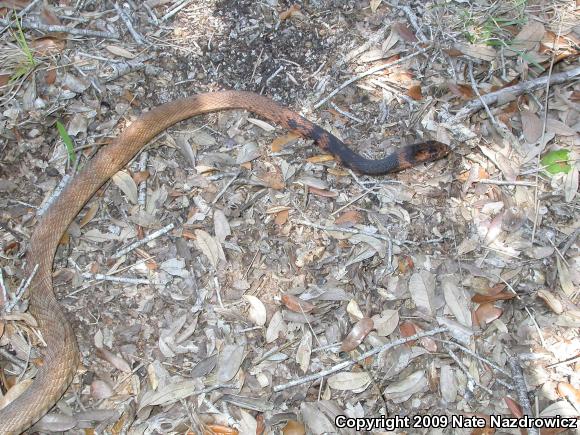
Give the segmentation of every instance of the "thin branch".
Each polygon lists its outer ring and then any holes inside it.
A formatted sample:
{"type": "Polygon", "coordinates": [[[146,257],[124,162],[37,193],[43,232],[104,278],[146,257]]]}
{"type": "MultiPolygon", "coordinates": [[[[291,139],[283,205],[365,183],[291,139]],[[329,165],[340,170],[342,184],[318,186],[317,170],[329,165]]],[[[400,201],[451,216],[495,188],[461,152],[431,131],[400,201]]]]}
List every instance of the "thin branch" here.
{"type": "Polygon", "coordinates": [[[481,99],[477,98],[466,104],[453,118],[453,122],[458,122],[474,114],[483,108],[483,101],[488,105],[505,104],[512,101],[520,95],[524,93],[532,92],[546,86],[547,84],[552,85],[561,84],[569,81],[580,75],[580,67],[575,68],[561,73],[551,75],[549,78],[545,76],[540,78],[524,82],[493,92],[483,95],[481,99]]]}
{"type": "Polygon", "coordinates": [[[278,385],[273,388],[273,392],[279,392],[286,389],[314,381],[329,375],[343,370],[352,366],[370,357],[390,349],[401,345],[424,337],[431,336],[447,331],[449,329],[445,327],[440,327],[432,330],[419,333],[409,337],[401,338],[372,349],[362,354],[357,359],[344,361],[328,369],[300,378],[295,379],[292,381],[282,385],[278,385]]]}
{"type": "MultiPolygon", "coordinates": [[[[107,39],[120,39],[119,35],[113,32],[94,31],[94,30],[76,28],[60,25],[47,25],[26,20],[21,23],[21,27],[24,29],[32,29],[47,33],[66,33],[74,35],[107,39]]],[[[0,19],[0,25],[15,28],[17,24],[4,19],[0,19]]]]}
{"type": "Polygon", "coordinates": [[[115,253],[112,257],[114,259],[120,258],[122,256],[128,253],[136,248],[141,246],[158,237],[167,233],[172,230],[176,226],[172,223],[168,225],[148,235],[148,236],[129,245],[115,253]]]}

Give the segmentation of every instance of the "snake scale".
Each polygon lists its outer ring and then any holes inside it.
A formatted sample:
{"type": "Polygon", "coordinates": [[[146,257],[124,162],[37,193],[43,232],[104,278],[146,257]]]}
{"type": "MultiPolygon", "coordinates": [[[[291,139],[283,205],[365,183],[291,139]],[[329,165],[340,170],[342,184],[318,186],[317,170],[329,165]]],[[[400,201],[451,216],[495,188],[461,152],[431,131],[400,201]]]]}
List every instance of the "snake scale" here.
{"type": "Polygon", "coordinates": [[[30,427],[48,411],[61,397],[71,382],[79,364],[79,353],[74,332],[55,296],[52,285],[52,274],[53,262],[59,242],[69,225],[98,189],[123,167],[153,138],[174,124],[196,115],[230,109],[245,109],[306,138],[312,139],[322,150],[331,154],[344,165],[360,173],[374,175],[388,174],[441,158],[449,153],[449,146],[435,141],[428,141],[404,147],[383,159],[373,160],[365,158],[350,149],[336,137],[296,113],[266,97],[254,93],[241,91],[223,91],[195,95],[158,106],[143,114],[121,133],[112,144],[101,149],[72,180],[40,219],[30,240],[26,264],[27,273],[31,273],[37,264],[38,268],[29,289],[29,311],[36,319],[46,345],[42,350],[42,362],[32,383],[20,396],[0,411],[0,434],[18,434],[30,427]]]}

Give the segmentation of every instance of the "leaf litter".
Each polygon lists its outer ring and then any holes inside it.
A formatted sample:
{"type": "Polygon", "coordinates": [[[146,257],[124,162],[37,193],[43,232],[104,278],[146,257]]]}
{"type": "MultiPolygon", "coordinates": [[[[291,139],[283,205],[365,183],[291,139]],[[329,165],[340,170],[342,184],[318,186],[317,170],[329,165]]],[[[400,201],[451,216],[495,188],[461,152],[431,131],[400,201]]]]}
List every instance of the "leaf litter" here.
{"type": "MultiPolygon", "coordinates": [[[[76,332],[84,364],[59,405],[38,423],[37,430],[77,433],[89,427],[99,431],[123,428],[130,433],[324,433],[337,431],[334,417],[425,414],[468,415],[578,415],[580,328],[577,200],[578,178],[578,86],[570,81],[516,95],[506,92],[498,102],[464,120],[469,136],[452,119],[453,113],[482,95],[573,68],[579,34],[572,10],[559,1],[547,7],[473,4],[469,9],[463,2],[394,6],[386,2],[338,7],[332,1],[313,2],[301,7],[276,1],[227,3],[203,0],[173,13],[179,2],[152,2],[131,12],[134,30],[154,45],[144,53],[118,17],[100,2],[93,4],[102,17],[85,7],[39,5],[26,13],[47,25],[67,22],[58,17],[74,16],[112,36],[90,51],[64,33],[24,31],[42,68],[21,69],[25,61],[9,31],[2,34],[1,100],[0,172],[2,303],[26,309],[26,296],[16,295],[23,277],[21,253],[37,221],[35,207],[49,197],[64,174],[73,172],[54,122],[62,119],[81,165],[146,108],[198,91],[232,88],[259,91],[303,113],[369,157],[378,158],[402,144],[433,137],[455,145],[451,158],[385,178],[356,176],[299,138],[239,110],[200,118],[170,129],[150,145],[143,167],[138,160],[112,178],[113,187],[99,192],[63,240],[56,262],[55,288],[76,332]],[[518,355],[535,409],[524,409],[508,360],[518,355]],[[401,338],[410,341],[359,361],[360,355],[401,338]],[[427,55],[406,59],[427,34],[427,55]],[[317,104],[351,77],[361,76],[318,108],[317,104]],[[447,332],[417,338],[442,325],[447,332]],[[347,361],[357,363],[331,374],[331,370],[347,361]],[[138,239],[144,244],[122,252],[138,239]],[[288,387],[308,375],[311,380],[288,387]]],[[[0,319],[0,367],[5,403],[25,388],[41,356],[28,345],[42,346],[28,313],[4,312],[0,319]]]]}

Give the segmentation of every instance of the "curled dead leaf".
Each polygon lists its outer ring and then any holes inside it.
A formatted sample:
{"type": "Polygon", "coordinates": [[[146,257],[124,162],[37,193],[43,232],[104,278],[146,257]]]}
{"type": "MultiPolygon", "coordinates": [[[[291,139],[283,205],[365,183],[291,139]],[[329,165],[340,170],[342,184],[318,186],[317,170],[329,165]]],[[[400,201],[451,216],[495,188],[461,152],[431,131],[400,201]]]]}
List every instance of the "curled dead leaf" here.
{"type": "Polygon", "coordinates": [[[504,401],[514,417],[520,418],[523,417],[523,413],[521,408],[519,404],[515,401],[509,397],[505,396],[507,397],[504,397],[504,401]]]}
{"type": "Polygon", "coordinates": [[[303,300],[293,295],[289,294],[284,294],[281,298],[282,303],[291,311],[299,313],[309,313],[316,307],[311,303],[303,300]]]}
{"type": "Polygon", "coordinates": [[[264,326],[266,322],[267,318],[267,314],[265,306],[258,298],[252,295],[244,295],[243,297],[250,305],[248,317],[252,322],[258,326],[264,326]]]}
{"type": "Polygon", "coordinates": [[[349,352],[353,350],[360,345],[367,335],[371,332],[374,327],[374,321],[370,318],[364,317],[357,322],[353,327],[347,336],[342,342],[340,350],[342,351],[349,352]]]}
{"type": "Polygon", "coordinates": [[[484,327],[486,325],[499,318],[503,314],[503,310],[495,306],[490,302],[481,304],[475,311],[475,315],[477,320],[480,327],[484,327]]]}
{"type": "Polygon", "coordinates": [[[551,292],[548,290],[542,289],[537,292],[537,296],[544,301],[553,312],[557,314],[561,314],[564,310],[564,308],[561,301],[551,292]]]}
{"type": "Polygon", "coordinates": [[[306,431],[304,424],[300,422],[293,420],[288,420],[286,424],[282,429],[282,431],[283,435],[305,435],[306,431]]]}
{"type": "Polygon", "coordinates": [[[580,412],[580,390],[575,387],[569,383],[563,382],[559,382],[557,388],[559,394],[564,397],[580,412]]]}

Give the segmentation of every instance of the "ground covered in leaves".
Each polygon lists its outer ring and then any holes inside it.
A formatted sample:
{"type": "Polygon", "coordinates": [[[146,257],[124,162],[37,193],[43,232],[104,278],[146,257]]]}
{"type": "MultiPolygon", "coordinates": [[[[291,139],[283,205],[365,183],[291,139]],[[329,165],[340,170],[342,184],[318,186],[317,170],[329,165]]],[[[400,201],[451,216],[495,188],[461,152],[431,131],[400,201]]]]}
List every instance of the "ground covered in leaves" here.
{"type": "Polygon", "coordinates": [[[448,158],[387,177],[364,177],[348,170],[307,142],[244,111],[220,112],[183,122],[163,133],[97,193],[64,235],[55,264],[54,287],[76,333],[83,363],[67,393],[31,431],[78,433],[196,433],[289,434],[356,433],[352,428],[337,428],[336,417],[410,417],[396,433],[430,433],[450,431],[452,417],[482,421],[486,428],[456,430],[460,433],[494,433],[490,417],[580,416],[580,398],[578,162],[580,90],[577,83],[580,29],[575,1],[438,2],[313,0],[302,4],[282,1],[150,0],[143,2],[73,1],[47,2],[16,0],[0,2],[0,165],[0,408],[15,398],[42,363],[42,340],[28,311],[24,254],[39,217],[73,174],[145,109],[199,92],[226,89],[250,90],[272,97],[333,133],[366,157],[379,158],[406,144],[434,138],[454,148],[448,158]]]}

